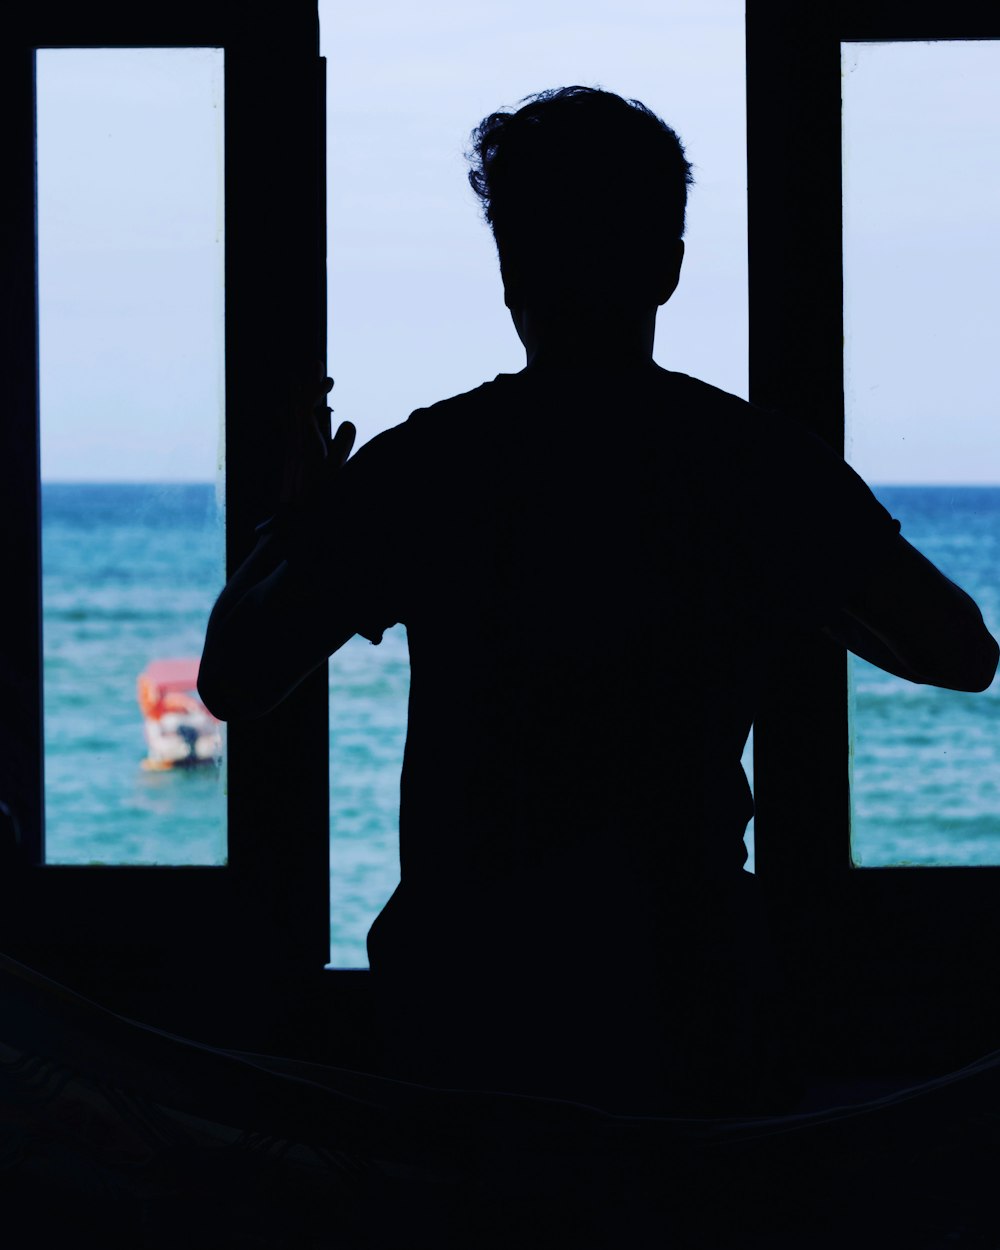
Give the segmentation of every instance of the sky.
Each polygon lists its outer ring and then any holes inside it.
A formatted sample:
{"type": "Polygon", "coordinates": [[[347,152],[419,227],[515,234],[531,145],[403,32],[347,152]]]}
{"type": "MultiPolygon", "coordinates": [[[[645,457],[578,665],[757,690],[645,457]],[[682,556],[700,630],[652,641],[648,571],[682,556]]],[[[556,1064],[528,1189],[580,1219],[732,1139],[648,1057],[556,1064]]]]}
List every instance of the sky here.
{"type": "Polygon", "coordinates": [[[983,41],[846,45],[843,57],[845,372],[848,459],[872,482],[1000,482],[1000,300],[1000,43],[983,41]]]}
{"type": "Polygon", "coordinates": [[[220,49],[50,49],[36,54],[40,417],[42,477],[51,480],[214,480],[217,468],[224,406],[223,59],[220,49]]]}
{"type": "MultiPolygon", "coordinates": [[[[422,406],[523,366],[523,352],[503,303],[495,249],[466,178],[468,134],[485,114],[547,87],[582,82],[641,99],[678,131],[694,164],[684,271],[676,294],[659,315],[655,359],[743,396],[747,393],[746,198],[743,8],[730,0],[621,0],[616,6],[546,0],[490,6],[435,0],[420,6],[389,0],[356,5],[320,0],[322,49],[328,61],[329,351],[335,419],[352,419],[363,442],[422,406]]],[[[212,480],[217,472],[222,425],[223,69],[220,53],[209,49],[59,50],[39,52],[38,113],[42,469],[48,480],[212,480]]],[[[844,59],[846,355],[850,459],[870,482],[997,482],[997,389],[992,370],[1000,313],[993,293],[1000,283],[1000,52],[996,44],[848,46],[844,59]]]]}

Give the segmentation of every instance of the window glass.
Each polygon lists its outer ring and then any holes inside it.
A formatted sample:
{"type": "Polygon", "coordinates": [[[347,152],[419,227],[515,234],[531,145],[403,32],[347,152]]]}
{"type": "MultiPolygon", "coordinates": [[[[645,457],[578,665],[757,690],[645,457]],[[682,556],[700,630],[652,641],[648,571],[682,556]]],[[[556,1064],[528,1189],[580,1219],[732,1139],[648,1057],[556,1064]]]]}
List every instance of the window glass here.
{"type": "MultiPolygon", "coordinates": [[[[997,436],[995,359],[1000,323],[996,294],[1000,271],[996,223],[1000,205],[1000,45],[989,41],[842,45],[847,457],[902,526],[904,536],[978,601],[990,631],[1000,633],[1000,443],[997,436]]],[[[997,683],[985,694],[957,693],[901,681],[852,656],[852,847],[856,864],[962,865],[1000,863],[1000,744],[997,683]]]]}
{"type": "Polygon", "coordinates": [[[211,48],[59,49],[37,50],[38,251],[42,508],[46,862],[217,864],[226,856],[223,734],[197,700],[194,684],[207,616],[224,575],[223,480],[223,51],[211,48]]]}
{"type": "MultiPolygon", "coordinates": [[[[688,221],[685,267],[677,293],[658,316],[656,361],[744,396],[747,392],[746,204],[744,9],[739,0],[687,0],[667,6],[632,0],[614,6],[565,0],[515,1],[502,10],[445,0],[414,7],[397,0],[366,6],[343,6],[320,0],[321,35],[328,66],[328,176],[330,192],[330,372],[336,378],[335,419],[355,422],[359,446],[380,430],[405,420],[411,411],[523,367],[525,357],[504,304],[494,245],[468,181],[464,154],[472,128],[487,114],[546,88],[575,84],[596,85],[643,101],[678,131],[695,166],[688,221]]],[[[357,639],[331,659],[332,793],[331,834],[332,962],[339,967],[366,966],[366,931],[398,882],[398,784],[406,715],[407,663],[404,631],[397,627],[377,649],[357,639]]]]}

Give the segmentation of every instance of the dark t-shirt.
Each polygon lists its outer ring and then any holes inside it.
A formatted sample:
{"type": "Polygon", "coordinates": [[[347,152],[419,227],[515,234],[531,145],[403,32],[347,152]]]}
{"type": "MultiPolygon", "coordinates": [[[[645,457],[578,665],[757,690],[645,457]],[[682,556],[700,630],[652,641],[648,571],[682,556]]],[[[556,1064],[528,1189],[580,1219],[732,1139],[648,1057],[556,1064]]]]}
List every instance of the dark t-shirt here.
{"type": "Polygon", "coordinates": [[[405,623],[411,656],[411,690],[400,808],[401,885],[368,936],[372,969],[397,1005],[412,996],[395,1029],[432,1028],[426,1050],[441,1054],[476,990],[493,1022],[519,1016],[530,999],[538,1035],[589,1029],[573,1004],[586,996],[588,1013],[634,1014],[633,1037],[649,1023],[635,1003],[665,981],[682,931],[688,955],[740,937],[723,920],[745,860],[744,831],[754,809],[740,759],[772,661],[791,631],[821,627],[874,575],[899,528],[846,463],[795,421],[770,414],[697,380],[652,366],[583,375],[529,368],[424,409],[363,447],[343,470],[307,571],[319,611],[355,614],[358,631],[375,641],[390,624],[405,623]]]}

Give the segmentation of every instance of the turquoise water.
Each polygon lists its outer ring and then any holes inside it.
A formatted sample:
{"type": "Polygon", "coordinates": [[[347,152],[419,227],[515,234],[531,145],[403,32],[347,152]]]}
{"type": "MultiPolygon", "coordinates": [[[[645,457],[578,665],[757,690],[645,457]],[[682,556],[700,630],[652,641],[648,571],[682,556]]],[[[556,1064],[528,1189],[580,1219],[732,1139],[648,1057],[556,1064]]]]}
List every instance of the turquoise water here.
{"type": "MultiPolygon", "coordinates": [[[[225,857],[224,767],[152,773],[141,768],[145,745],[135,689],[138,674],[152,659],[199,654],[207,616],[222,583],[222,530],[212,485],[96,485],[46,484],[43,488],[43,525],[47,858],[54,863],[221,863],[225,857]]],[[[867,866],[894,863],[1000,863],[1000,742],[997,682],[985,695],[967,695],[909,685],[854,661],[854,856],[867,866]]],[[[398,880],[398,778],[403,746],[409,675],[405,631],[397,626],[378,648],[355,638],[330,661],[331,780],[331,960],[337,967],[364,966],[366,930],[398,880]]],[[[876,491],[913,542],[977,598],[994,633],[1000,632],[1000,488],[885,487],[876,491]]]]}
{"type": "MultiPolygon", "coordinates": [[[[865,866],[1000,863],[1000,680],[983,694],[968,694],[909,684],[851,656],[854,695],[852,847],[855,861],[865,866]]],[[[1000,487],[877,487],[874,491],[890,512],[902,522],[903,534],[944,572],[975,598],[992,633],[1000,638],[1000,487]]]]}
{"type": "Polygon", "coordinates": [[[46,818],[46,857],[53,862],[171,863],[210,864],[225,860],[224,783],[221,768],[156,774],[139,767],[146,751],[136,692],[137,676],[152,659],[200,655],[207,617],[224,575],[223,532],[213,487],[202,485],[73,485],[60,483],[43,485],[42,526],[46,818]]]}

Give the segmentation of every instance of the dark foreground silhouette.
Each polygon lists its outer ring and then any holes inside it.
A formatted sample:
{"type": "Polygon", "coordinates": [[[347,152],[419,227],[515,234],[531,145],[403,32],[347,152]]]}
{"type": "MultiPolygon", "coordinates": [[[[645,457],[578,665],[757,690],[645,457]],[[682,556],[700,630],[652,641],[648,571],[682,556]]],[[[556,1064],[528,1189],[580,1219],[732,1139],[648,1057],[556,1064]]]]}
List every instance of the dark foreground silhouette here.
{"type": "Polygon", "coordinates": [[[745,862],[743,837],[753,804],[739,760],[773,662],[792,632],[818,630],[904,678],[974,690],[990,683],[998,653],[974,602],[917,553],[854,472],[795,419],[771,414],[651,361],[655,315],[679,281],[689,168],[676,135],[642,106],[599,91],[571,87],[486,119],[475,134],[472,178],[496,237],[507,304],[527,354],[527,368],[415,413],[347,459],[354,431],[343,424],[324,463],[293,456],[287,506],[218,600],[200,669],[204,701],[221,718],[264,713],[356,631],[377,642],[390,624],[405,623],[413,668],[400,811],[401,884],[369,932],[369,954],[380,1013],[384,1071],[415,1081],[574,1098],[617,1112],[706,1114],[787,1109],[800,1091],[779,974],[745,862]]]}
{"type": "Polygon", "coordinates": [[[663,1119],[614,1117],[585,1106],[488,1093],[437,1090],[315,1064],[212,1048],[122,1018],[4,957],[0,957],[0,1100],[0,1184],[11,1250],[53,1245],[174,1250],[179,1245],[269,1250],[457,1250],[570,1245],[591,1250],[647,1250],[665,1246],[696,1250],[842,1250],[843,1246],[981,1250],[996,1245],[999,1228],[994,1199],[1000,1055],[989,1055],[961,1072],[857,1105],[844,1093],[822,1112],[772,1118],[663,1119]]]}

